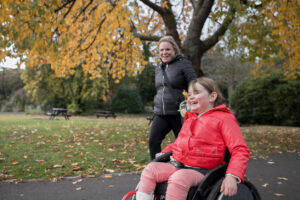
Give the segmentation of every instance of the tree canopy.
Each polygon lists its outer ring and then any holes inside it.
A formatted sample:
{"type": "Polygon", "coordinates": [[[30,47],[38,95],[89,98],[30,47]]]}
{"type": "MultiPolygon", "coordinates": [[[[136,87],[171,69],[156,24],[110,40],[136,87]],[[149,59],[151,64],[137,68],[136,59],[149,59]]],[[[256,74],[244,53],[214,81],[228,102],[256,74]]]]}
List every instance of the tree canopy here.
{"type": "Polygon", "coordinates": [[[103,69],[107,69],[116,82],[126,75],[135,75],[146,65],[142,53],[142,42],[157,41],[165,34],[172,35],[180,47],[185,57],[191,60],[199,77],[204,74],[200,67],[202,55],[214,46],[218,41],[223,40],[226,31],[230,29],[229,40],[231,45],[242,44],[246,50],[244,52],[245,58],[262,63],[276,57],[286,61],[287,74],[295,75],[299,69],[299,18],[299,3],[295,0],[268,0],[264,1],[248,0],[172,0],[151,1],[147,0],[46,0],[40,1],[2,0],[0,4],[0,59],[10,56],[19,57],[25,62],[27,67],[36,66],[42,63],[50,63],[58,76],[63,76],[69,73],[74,73],[75,67],[81,64],[85,74],[90,74],[92,78],[101,77],[103,69]]]}
{"type": "Polygon", "coordinates": [[[55,107],[67,107],[71,112],[75,113],[79,113],[83,111],[82,109],[85,103],[89,101],[100,102],[99,100],[105,100],[107,90],[108,86],[107,79],[99,78],[94,78],[92,81],[89,76],[84,76],[83,70],[81,65],[76,66],[75,73],[71,75],[69,74],[64,77],[56,77],[54,70],[51,69],[49,64],[43,65],[31,68],[26,68],[22,74],[22,78],[26,84],[25,88],[32,97],[33,101],[39,104],[45,109],[55,107]]]}

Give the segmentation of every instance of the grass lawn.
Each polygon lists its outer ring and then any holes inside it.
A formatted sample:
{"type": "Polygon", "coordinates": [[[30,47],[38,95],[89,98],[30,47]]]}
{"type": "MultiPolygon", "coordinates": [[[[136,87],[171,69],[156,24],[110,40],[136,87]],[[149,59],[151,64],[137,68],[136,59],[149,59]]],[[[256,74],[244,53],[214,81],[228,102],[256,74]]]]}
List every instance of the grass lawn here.
{"type": "MultiPolygon", "coordinates": [[[[137,116],[119,116],[115,119],[111,118],[81,117],[73,117],[69,120],[65,120],[61,117],[57,120],[48,120],[48,116],[20,115],[0,115],[0,180],[20,181],[31,179],[48,179],[55,181],[61,177],[82,175],[80,176],[98,176],[106,173],[121,172],[129,172],[140,171],[150,161],[149,157],[147,140],[148,140],[149,129],[148,122],[145,117],[137,116]]],[[[287,151],[300,151],[300,127],[254,126],[241,128],[251,152],[252,158],[272,153],[279,153],[287,151]]],[[[164,146],[175,139],[170,133],[164,142],[164,146]]]]}

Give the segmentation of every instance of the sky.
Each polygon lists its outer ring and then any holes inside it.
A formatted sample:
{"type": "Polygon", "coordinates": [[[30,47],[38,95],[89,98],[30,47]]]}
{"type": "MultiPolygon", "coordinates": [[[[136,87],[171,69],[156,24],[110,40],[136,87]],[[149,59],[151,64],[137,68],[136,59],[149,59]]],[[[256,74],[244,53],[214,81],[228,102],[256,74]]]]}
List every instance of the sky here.
{"type": "MultiPolygon", "coordinates": [[[[11,57],[6,57],[5,60],[7,61],[3,62],[5,61],[0,62],[0,67],[11,68],[17,68],[17,65],[16,64],[18,60],[17,59],[9,58],[11,57]]],[[[23,64],[22,63],[21,68],[25,68],[25,65],[23,64]]]]}

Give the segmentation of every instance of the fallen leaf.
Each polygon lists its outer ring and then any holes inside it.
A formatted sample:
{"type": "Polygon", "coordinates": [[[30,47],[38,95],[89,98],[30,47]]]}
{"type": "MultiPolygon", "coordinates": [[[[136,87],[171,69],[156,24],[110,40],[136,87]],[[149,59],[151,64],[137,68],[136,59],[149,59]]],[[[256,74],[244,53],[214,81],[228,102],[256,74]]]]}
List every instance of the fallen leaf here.
{"type": "Polygon", "coordinates": [[[72,166],[72,171],[79,171],[81,168],[78,166],[72,166]]]}
{"type": "Polygon", "coordinates": [[[262,185],[262,187],[266,187],[270,184],[266,183],[262,185]]]}
{"type": "Polygon", "coordinates": [[[56,178],[52,178],[51,181],[53,182],[57,182],[59,180],[56,178]]]}
{"type": "Polygon", "coordinates": [[[78,162],[70,164],[73,166],[77,166],[78,164],[78,162]]]}
{"type": "Polygon", "coordinates": [[[260,179],[257,179],[257,181],[261,181],[260,182],[264,180],[262,178],[258,178],[260,179]]]}
{"type": "Polygon", "coordinates": [[[112,178],[112,175],[105,175],[105,178],[112,178]]]}
{"type": "Polygon", "coordinates": [[[56,164],[52,167],[55,168],[63,168],[63,165],[57,164],[56,164]]]}
{"type": "Polygon", "coordinates": [[[18,161],[17,160],[13,160],[12,159],[11,164],[14,165],[18,164],[18,161]]]}
{"type": "Polygon", "coordinates": [[[107,187],[112,188],[116,187],[114,186],[116,185],[110,185],[107,187]]]}
{"type": "Polygon", "coordinates": [[[44,164],[44,160],[36,160],[36,162],[40,164],[44,164]]]}
{"type": "Polygon", "coordinates": [[[284,177],[277,177],[278,180],[288,180],[288,178],[284,177]]]}
{"type": "Polygon", "coordinates": [[[73,182],[72,183],[72,184],[76,184],[83,181],[81,180],[83,179],[79,179],[73,182]]]}
{"type": "Polygon", "coordinates": [[[275,197],[276,196],[282,197],[286,195],[285,194],[279,193],[274,193],[275,197]]]}
{"type": "Polygon", "coordinates": [[[75,189],[78,191],[84,189],[82,188],[84,187],[79,187],[75,189]]]}
{"type": "Polygon", "coordinates": [[[104,169],[106,172],[110,173],[114,173],[114,170],[112,169],[104,169]]]}

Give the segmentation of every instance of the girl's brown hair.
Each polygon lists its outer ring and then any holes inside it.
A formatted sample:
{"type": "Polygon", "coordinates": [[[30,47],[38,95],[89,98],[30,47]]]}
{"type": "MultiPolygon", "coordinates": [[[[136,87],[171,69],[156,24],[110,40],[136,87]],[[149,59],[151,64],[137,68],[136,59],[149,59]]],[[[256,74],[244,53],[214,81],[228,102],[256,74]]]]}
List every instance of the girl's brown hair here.
{"type": "Polygon", "coordinates": [[[195,88],[195,84],[198,83],[204,87],[208,92],[210,95],[212,92],[216,92],[217,93],[217,97],[215,102],[214,103],[214,107],[215,107],[224,103],[225,103],[225,99],[220,91],[220,90],[217,84],[213,79],[206,77],[201,77],[191,81],[188,88],[192,87],[193,91],[195,88]]]}

